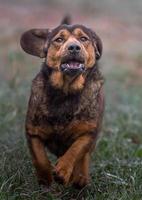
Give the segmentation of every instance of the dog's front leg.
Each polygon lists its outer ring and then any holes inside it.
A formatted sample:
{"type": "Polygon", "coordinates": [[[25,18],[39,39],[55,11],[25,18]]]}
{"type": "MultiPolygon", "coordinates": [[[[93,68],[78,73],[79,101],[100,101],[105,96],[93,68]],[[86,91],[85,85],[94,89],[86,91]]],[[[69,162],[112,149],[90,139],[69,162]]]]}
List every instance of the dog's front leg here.
{"type": "Polygon", "coordinates": [[[75,166],[83,157],[86,153],[90,151],[90,150],[93,145],[94,137],[91,135],[87,134],[87,135],[82,136],[77,139],[66,152],[62,157],[60,157],[55,168],[55,172],[56,174],[55,178],[61,182],[63,182],[67,186],[70,181],[70,180],[73,170],[75,166]]]}
{"type": "Polygon", "coordinates": [[[30,150],[32,157],[33,164],[35,167],[39,183],[47,186],[51,186],[50,185],[52,181],[51,166],[50,160],[49,162],[46,152],[46,150],[44,144],[44,143],[38,136],[34,136],[28,135],[27,137],[30,150]]]}

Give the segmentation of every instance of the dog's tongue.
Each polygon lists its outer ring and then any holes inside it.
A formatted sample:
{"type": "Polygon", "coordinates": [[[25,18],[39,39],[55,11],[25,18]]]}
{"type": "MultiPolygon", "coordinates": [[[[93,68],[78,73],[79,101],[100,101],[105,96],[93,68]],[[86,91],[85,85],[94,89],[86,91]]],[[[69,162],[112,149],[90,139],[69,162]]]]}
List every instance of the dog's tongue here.
{"type": "Polygon", "coordinates": [[[80,67],[80,63],[76,62],[70,62],[68,65],[69,68],[71,68],[75,69],[80,67]]]}

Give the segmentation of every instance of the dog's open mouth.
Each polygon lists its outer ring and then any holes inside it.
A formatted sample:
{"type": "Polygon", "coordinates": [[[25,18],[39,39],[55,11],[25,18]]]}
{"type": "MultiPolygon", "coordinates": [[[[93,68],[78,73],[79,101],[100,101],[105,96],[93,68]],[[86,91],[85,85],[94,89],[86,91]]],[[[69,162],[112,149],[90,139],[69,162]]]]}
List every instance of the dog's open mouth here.
{"type": "Polygon", "coordinates": [[[67,59],[63,61],[61,65],[61,71],[66,74],[68,75],[75,76],[73,75],[78,75],[82,73],[83,73],[83,72],[85,69],[84,60],[82,59],[77,59],[79,60],[75,59],[71,59],[67,60],[67,59]]]}

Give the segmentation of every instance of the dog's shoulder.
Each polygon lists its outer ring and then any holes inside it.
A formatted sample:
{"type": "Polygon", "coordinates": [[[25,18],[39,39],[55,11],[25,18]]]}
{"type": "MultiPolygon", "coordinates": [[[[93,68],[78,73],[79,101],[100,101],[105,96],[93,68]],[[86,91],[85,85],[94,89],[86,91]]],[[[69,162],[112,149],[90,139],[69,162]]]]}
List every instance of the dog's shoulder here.
{"type": "Polygon", "coordinates": [[[43,63],[41,67],[41,70],[39,72],[32,81],[31,92],[33,94],[37,96],[38,97],[42,96],[44,94],[44,90],[45,90],[47,85],[49,81],[49,72],[50,74],[49,70],[45,64],[43,63]]]}
{"type": "Polygon", "coordinates": [[[32,95],[38,99],[39,99],[39,97],[43,95],[43,91],[45,87],[45,82],[44,77],[42,73],[43,72],[39,72],[36,76],[32,81],[31,92],[32,95]]]}
{"type": "Polygon", "coordinates": [[[33,119],[34,119],[36,114],[37,115],[42,114],[38,112],[41,112],[39,108],[41,107],[41,104],[43,104],[43,101],[46,101],[47,96],[45,91],[46,89],[47,80],[46,80],[42,71],[42,69],[35,77],[32,81],[31,89],[30,100],[29,98],[28,109],[27,116],[30,120],[30,118],[33,119]]]}

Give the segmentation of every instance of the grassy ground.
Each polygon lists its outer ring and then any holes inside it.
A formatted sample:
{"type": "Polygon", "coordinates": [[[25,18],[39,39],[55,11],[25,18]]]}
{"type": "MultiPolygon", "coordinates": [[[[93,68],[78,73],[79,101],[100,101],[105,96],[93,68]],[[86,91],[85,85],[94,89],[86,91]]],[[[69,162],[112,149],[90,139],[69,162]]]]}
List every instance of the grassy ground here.
{"type": "MultiPolygon", "coordinates": [[[[12,78],[1,83],[0,98],[0,183],[0,200],[42,200],[47,199],[52,200],[67,200],[71,199],[98,200],[142,200],[142,194],[142,126],[142,114],[141,110],[142,106],[142,89],[141,91],[142,83],[132,71],[124,70],[123,66],[119,67],[113,66],[114,69],[105,73],[106,79],[105,87],[106,99],[106,110],[104,119],[103,134],[96,151],[92,156],[92,163],[90,168],[91,172],[92,180],[90,185],[80,191],[74,189],[70,187],[66,188],[55,183],[53,185],[50,192],[46,192],[39,187],[34,176],[34,170],[32,166],[24,134],[24,121],[26,110],[27,100],[29,95],[31,78],[36,74],[36,70],[32,66],[33,64],[31,60],[27,62],[26,58],[23,54],[15,52],[16,53],[10,53],[7,58],[7,63],[13,63],[14,67],[20,64],[23,66],[29,66],[23,68],[22,72],[17,68],[13,73],[12,78]]],[[[51,155],[51,159],[55,159],[51,155]]]]}

